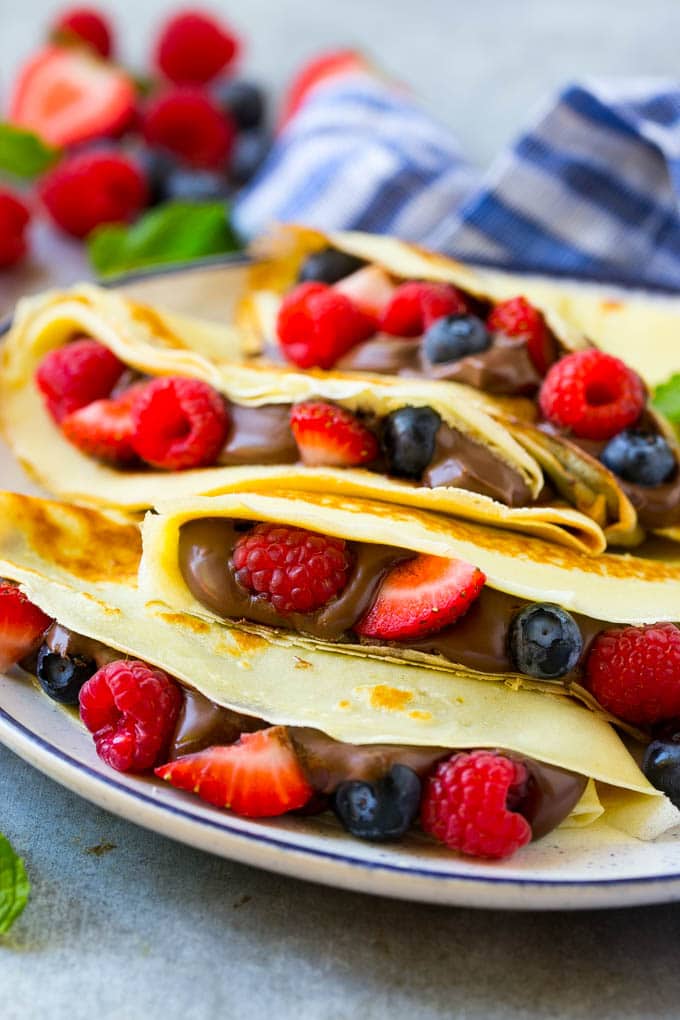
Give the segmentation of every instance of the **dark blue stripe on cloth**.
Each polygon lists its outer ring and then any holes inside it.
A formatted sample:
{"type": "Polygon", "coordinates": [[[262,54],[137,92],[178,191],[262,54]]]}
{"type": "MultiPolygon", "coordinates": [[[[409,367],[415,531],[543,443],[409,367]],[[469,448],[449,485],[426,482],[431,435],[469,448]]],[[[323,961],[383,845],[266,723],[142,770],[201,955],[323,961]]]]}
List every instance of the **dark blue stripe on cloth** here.
{"type": "Polygon", "coordinates": [[[649,119],[668,127],[675,125],[680,121],[680,93],[676,92],[659,94],[643,102],[634,104],[634,113],[641,118],[649,119]]]}
{"type": "Polygon", "coordinates": [[[591,93],[579,86],[571,86],[563,92],[559,98],[559,102],[563,103],[571,110],[589,121],[596,127],[605,127],[618,132],[642,144],[652,144],[641,138],[638,129],[634,126],[621,114],[615,112],[616,108],[606,106],[591,93]]]}
{"type": "Polygon", "coordinates": [[[384,181],[352,225],[353,228],[369,232],[388,233],[395,218],[403,212],[410,202],[416,198],[439,176],[439,172],[427,172],[422,168],[407,166],[402,168],[389,179],[384,181]]]}

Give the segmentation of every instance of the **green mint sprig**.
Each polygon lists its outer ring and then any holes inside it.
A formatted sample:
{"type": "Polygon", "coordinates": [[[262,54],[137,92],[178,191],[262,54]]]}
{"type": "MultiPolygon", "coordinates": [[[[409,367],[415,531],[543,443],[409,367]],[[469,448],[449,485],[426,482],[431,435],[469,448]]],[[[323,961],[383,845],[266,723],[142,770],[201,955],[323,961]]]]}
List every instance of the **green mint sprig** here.
{"type": "Polygon", "coordinates": [[[7,933],[14,922],[23,911],[29,898],[30,884],[23,861],[14,851],[7,838],[0,833],[0,935],[7,933]]]}
{"type": "Polygon", "coordinates": [[[60,151],[49,146],[34,133],[7,123],[0,123],[0,172],[14,177],[29,180],[40,175],[50,168],[60,157],[60,151]]]}

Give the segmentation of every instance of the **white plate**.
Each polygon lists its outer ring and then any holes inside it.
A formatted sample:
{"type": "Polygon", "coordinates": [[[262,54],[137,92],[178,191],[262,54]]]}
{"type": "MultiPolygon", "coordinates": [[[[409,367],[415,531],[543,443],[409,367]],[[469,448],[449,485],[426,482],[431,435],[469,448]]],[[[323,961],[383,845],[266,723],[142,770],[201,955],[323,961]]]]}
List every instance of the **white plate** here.
{"type": "MultiPolygon", "coordinates": [[[[20,673],[0,678],[0,740],[27,761],[74,792],[131,821],[201,849],[259,867],[326,884],[376,894],[442,904],[515,909],[571,909],[620,906],[680,900],[680,830],[649,843],[637,842],[602,824],[585,830],[560,830],[526,848],[509,862],[494,864],[460,858],[414,834],[399,845],[367,844],[347,836],[329,814],[308,818],[286,818],[276,821],[250,822],[219,811],[153,780],[121,775],[105,767],[96,756],[90,737],[74,717],[60,709],[20,673]]],[[[218,312],[214,302],[216,273],[228,315],[231,297],[243,271],[237,267],[200,269],[172,277],[172,303],[186,311],[186,283],[195,302],[205,284],[205,299],[197,310],[218,312]]],[[[5,447],[0,444],[0,476],[3,488],[35,492],[5,447]]],[[[135,284],[135,294],[169,302],[159,278],[135,284]]]]}

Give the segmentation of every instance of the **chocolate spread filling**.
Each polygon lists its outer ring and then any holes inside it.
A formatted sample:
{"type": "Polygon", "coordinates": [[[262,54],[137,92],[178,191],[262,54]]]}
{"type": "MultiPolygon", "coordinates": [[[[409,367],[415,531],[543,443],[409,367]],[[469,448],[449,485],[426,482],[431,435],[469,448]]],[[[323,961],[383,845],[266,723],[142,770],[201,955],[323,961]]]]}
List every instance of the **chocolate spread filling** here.
{"type": "Polygon", "coordinates": [[[299,459],[298,448],[290,428],[290,414],[291,408],[289,404],[274,404],[257,407],[249,407],[231,403],[229,409],[231,423],[228,438],[217,460],[217,464],[230,466],[255,464],[268,465],[296,463],[299,459]]]}

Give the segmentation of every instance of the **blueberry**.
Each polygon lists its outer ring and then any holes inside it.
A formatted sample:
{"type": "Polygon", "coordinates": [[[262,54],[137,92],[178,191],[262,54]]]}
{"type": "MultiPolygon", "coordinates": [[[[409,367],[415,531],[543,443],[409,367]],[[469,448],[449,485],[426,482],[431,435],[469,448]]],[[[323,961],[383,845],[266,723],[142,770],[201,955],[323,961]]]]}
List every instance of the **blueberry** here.
{"type": "Polygon", "coordinates": [[[205,170],[193,170],[177,168],[166,177],[164,188],[164,196],[165,200],[195,202],[221,200],[226,198],[229,193],[229,186],[224,176],[216,172],[205,170]]]}
{"type": "Polygon", "coordinates": [[[241,133],[236,139],[229,163],[229,176],[233,185],[239,187],[247,183],[255,174],[263,162],[268,152],[271,142],[268,135],[257,131],[249,131],[241,133]]]}
{"type": "Polygon", "coordinates": [[[317,281],[332,284],[360,269],[365,265],[365,261],[359,258],[331,247],[327,247],[309,255],[302,265],[298,274],[298,282],[317,281]]]}
{"type": "Polygon", "coordinates": [[[559,606],[549,603],[538,603],[524,608],[512,621],[509,638],[511,659],[517,671],[539,679],[554,679],[566,675],[575,667],[582,653],[583,641],[578,625],[571,615],[559,606]]]}
{"type": "Polygon", "coordinates": [[[409,829],[419,810],[421,791],[421,783],[415,772],[405,765],[393,765],[388,774],[375,783],[364,781],[348,781],[340,784],[334,795],[333,808],[344,827],[353,835],[360,838],[375,840],[386,840],[400,837],[409,829]]]}
{"type": "Polygon", "coordinates": [[[645,776],[654,787],[664,793],[676,807],[680,808],[680,744],[674,740],[666,740],[658,739],[652,741],[647,748],[643,759],[642,768],[645,776]]]}
{"type": "Polygon", "coordinates": [[[175,159],[168,153],[154,148],[139,148],[134,154],[134,158],[146,179],[149,195],[149,204],[154,205],[166,200],[166,183],[168,176],[176,170],[177,165],[175,159]]]}
{"type": "Polygon", "coordinates": [[[600,459],[610,470],[626,481],[643,486],[655,486],[668,480],[675,470],[676,464],[673,452],[668,442],[663,436],[630,428],[619,433],[612,438],[602,452],[600,459]]]}
{"type": "Polygon", "coordinates": [[[49,697],[62,704],[77,705],[80,691],[85,682],[97,671],[97,665],[93,660],[80,656],[63,656],[51,650],[48,645],[43,644],[38,652],[37,663],[37,677],[42,688],[49,697]]]}
{"type": "Polygon", "coordinates": [[[390,474],[408,478],[419,479],[431,461],[434,453],[436,435],[441,423],[440,415],[430,407],[413,407],[407,406],[392,412],[384,419],[381,437],[382,448],[386,458],[390,474]]]}
{"type": "Polygon", "coordinates": [[[453,314],[437,319],[426,332],[423,339],[424,354],[431,364],[438,364],[454,361],[469,355],[483,352],[490,346],[492,338],[483,322],[477,316],[466,314],[453,314]]]}
{"type": "Polygon", "coordinates": [[[260,86],[252,82],[241,79],[228,79],[217,84],[212,91],[213,99],[221,110],[231,115],[239,130],[249,130],[259,127],[263,120],[265,108],[265,97],[264,92],[260,86]]]}

